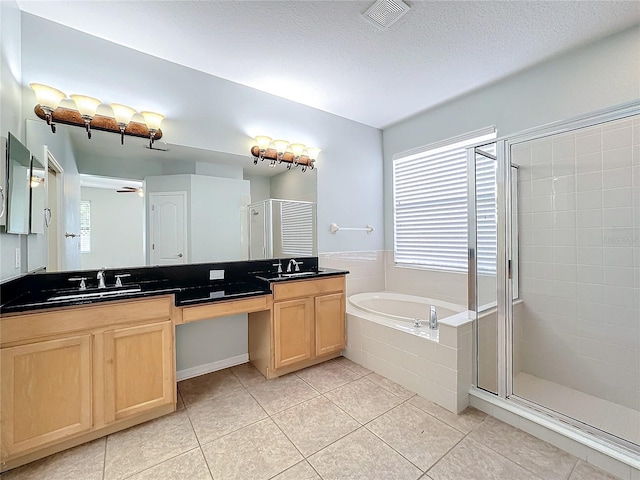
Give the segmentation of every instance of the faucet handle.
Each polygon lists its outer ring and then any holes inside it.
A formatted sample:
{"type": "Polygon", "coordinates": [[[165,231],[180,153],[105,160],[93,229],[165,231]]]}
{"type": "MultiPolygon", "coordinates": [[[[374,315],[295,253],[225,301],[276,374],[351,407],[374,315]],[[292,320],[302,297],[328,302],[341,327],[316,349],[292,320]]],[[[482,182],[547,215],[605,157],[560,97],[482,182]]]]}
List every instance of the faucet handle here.
{"type": "Polygon", "coordinates": [[[304,264],[302,263],[304,262],[295,262],[295,272],[299,272],[300,270],[300,265],[304,264]]]}
{"type": "Polygon", "coordinates": [[[272,266],[277,266],[277,273],[282,273],[282,265],[280,260],[278,263],[272,264],[272,266]]]}
{"type": "Polygon", "coordinates": [[[115,275],[116,281],[115,286],[118,287],[123,287],[121,279],[122,278],[130,277],[131,275],[130,273],[127,273],[123,274],[119,274],[115,275]]]}
{"type": "Polygon", "coordinates": [[[87,289],[86,284],[87,277],[72,277],[74,278],[69,278],[68,281],[80,281],[79,290],[85,290],[87,289]]]}

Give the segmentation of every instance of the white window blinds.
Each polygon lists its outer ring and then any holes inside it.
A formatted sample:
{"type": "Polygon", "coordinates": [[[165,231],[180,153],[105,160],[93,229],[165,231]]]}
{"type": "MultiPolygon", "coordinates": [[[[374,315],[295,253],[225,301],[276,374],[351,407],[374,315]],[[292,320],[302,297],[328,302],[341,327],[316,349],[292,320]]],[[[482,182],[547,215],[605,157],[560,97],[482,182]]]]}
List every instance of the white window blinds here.
{"type": "MultiPolygon", "coordinates": [[[[467,271],[467,239],[467,165],[466,146],[495,138],[495,128],[491,127],[426,147],[394,156],[393,166],[394,206],[394,255],[396,264],[401,265],[457,271],[467,271]]],[[[496,183],[487,176],[487,189],[490,182],[493,189],[496,183]]]]}
{"type": "Polygon", "coordinates": [[[91,205],[90,201],[81,200],[80,203],[80,249],[81,253],[91,253],[91,205]]]}
{"type": "Polygon", "coordinates": [[[283,201],[281,204],[281,224],[282,254],[289,256],[314,256],[315,218],[314,203],[305,202],[283,201]]]}

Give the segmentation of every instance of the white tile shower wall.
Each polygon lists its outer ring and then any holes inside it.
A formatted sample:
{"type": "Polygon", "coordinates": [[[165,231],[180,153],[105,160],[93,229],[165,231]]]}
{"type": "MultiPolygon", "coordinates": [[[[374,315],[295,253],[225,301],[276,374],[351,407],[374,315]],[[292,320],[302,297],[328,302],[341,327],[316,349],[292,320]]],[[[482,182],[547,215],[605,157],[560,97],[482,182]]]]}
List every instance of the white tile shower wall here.
{"type": "Polygon", "coordinates": [[[351,252],[319,253],[318,257],[320,267],[342,269],[348,270],[350,273],[347,277],[346,287],[347,289],[347,296],[359,293],[381,291],[385,290],[384,251],[355,251],[351,252]]]}
{"type": "Polygon", "coordinates": [[[346,357],[422,396],[453,412],[459,413],[469,405],[469,390],[471,386],[472,356],[472,329],[470,323],[455,327],[440,324],[440,342],[435,342],[367,320],[355,315],[347,314],[347,347],[343,353],[346,357]]]}
{"type": "Polygon", "coordinates": [[[636,409],[640,409],[640,118],[636,116],[519,145],[512,150],[512,161],[519,165],[520,290],[524,305],[522,317],[523,347],[522,371],[636,409]]]}

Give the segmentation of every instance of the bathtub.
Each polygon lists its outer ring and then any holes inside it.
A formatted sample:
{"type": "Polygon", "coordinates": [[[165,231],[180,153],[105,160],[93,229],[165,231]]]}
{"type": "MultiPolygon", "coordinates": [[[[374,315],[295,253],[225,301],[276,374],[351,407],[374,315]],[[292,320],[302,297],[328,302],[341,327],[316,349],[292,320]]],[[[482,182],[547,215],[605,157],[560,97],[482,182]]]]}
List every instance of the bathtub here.
{"type": "Polygon", "coordinates": [[[346,357],[455,413],[461,412],[469,403],[468,391],[471,385],[472,323],[468,310],[461,306],[433,299],[391,292],[375,292],[351,295],[347,303],[347,344],[343,353],[346,357]],[[439,325],[437,329],[430,330],[428,319],[431,305],[436,307],[439,325]],[[416,318],[421,320],[422,325],[418,327],[413,325],[416,318]]]}
{"type": "MultiPolygon", "coordinates": [[[[428,298],[391,292],[374,292],[372,293],[363,293],[350,296],[348,301],[350,313],[357,314],[365,313],[369,314],[366,318],[374,322],[388,326],[408,333],[438,341],[438,329],[434,330],[429,328],[430,307],[435,306],[439,323],[450,324],[450,318],[466,312],[466,309],[458,305],[428,298]],[[420,319],[421,327],[414,327],[415,319],[420,319]]],[[[467,319],[466,314],[463,319],[467,319]]]]}

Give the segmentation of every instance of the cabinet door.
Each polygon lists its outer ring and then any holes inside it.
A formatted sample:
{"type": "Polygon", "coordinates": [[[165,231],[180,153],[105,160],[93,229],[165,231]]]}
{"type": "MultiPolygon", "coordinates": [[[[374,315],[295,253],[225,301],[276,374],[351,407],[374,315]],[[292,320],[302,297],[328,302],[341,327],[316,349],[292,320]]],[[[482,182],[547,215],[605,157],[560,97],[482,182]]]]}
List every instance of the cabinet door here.
{"type": "Polygon", "coordinates": [[[25,451],[90,430],[92,426],[91,397],[92,387],[92,373],[91,334],[35,343],[2,349],[1,354],[1,363],[2,381],[0,419],[2,427],[2,456],[4,457],[25,451]]]}
{"type": "Polygon", "coordinates": [[[175,376],[173,364],[173,328],[170,321],[112,330],[104,332],[105,370],[105,421],[108,422],[125,418],[156,407],[172,403],[174,400],[175,376]]]}
{"type": "Polygon", "coordinates": [[[316,322],[315,335],[315,353],[317,357],[345,349],[345,297],[343,293],[337,293],[335,294],[323,295],[315,298],[315,318],[316,322]]]}
{"type": "Polygon", "coordinates": [[[313,354],[312,347],[313,315],[313,298],[308,298],[274,303],[273,307],[274,325],[274,340],[275,370],[311,358],[313,354]]]}

